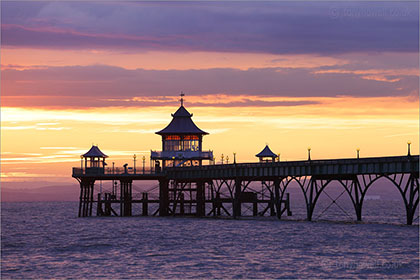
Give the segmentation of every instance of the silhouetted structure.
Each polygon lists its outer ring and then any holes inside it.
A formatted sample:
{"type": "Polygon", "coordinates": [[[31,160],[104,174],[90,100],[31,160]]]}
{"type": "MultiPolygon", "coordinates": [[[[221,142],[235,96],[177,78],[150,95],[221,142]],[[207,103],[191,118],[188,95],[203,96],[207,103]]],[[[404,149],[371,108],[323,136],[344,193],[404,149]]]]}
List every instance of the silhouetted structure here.
{"type": "Polygon", "coordinates": [[[192,116],[183,106],[182,98],[181,105],[173,116],[172,122],[164,129],[156,133],[162,136],[162,152],[151,152],[151,157],[160,168],[145,170],[140,174],[131,169],[126,164],[124,168],[106,167],[105,156],[97,146],[93,146],[87,153],[81,156],[81,168],[73,168],[73,175],[80,183],[79,217],[92,216],[92,204],[97,201],[97,216],[132,216],[132,203],[142,203],[142,215],[149,215],[149,204],[158,204],[158,208],[152,215],[166,216],[171,215],[218,216],[224,215],[238,217],[243,216],[242,205],[250,205],[253,216],[263,216],[267,214],[281,218],[284,213],[291,216],[289,195],[287,189],[291,182],[296,182],[304,195],[307,213],[307,220],[312,220],[313,212],[319,197],[331,182],[338,182],[349,196],[353,204],[357,220],[362,221],[362,207],[367,190],[382,177],[388,180],[400,191],[406,210],[407,224],[412,224],[419,201],[419,156],[410,154],[410,143],[407,156],[390,157],[360,158],[343,159],[325,160],[312,160],[309,155],[306,161],[275,162],[276,155],[267,146],[256,156],[260,158],[260,163],[240,163],[213,165],[202,165],[202,160],[212,160],[212,151],[202,152],[202,136],[208,134],[200,129],[190,120],[192,116]],[[141,199],[133,199],[132,184],[133,180],[159,180],[159,198],[154,200],[149,198],[148,193],[142,193],[141,199]],[[98,193],[97,200],[94,200],[94,183],[100,180],[114,181],[112,193],[98,193]],[[270,194],[266,197],[263,191],[259,192],[251,188],[251,182],[261,182],[262,187],[270,194]],[[119,213],[111,206],[117,202],[120,206],[119,213]],[[119,198],[117,192],[117,181],[120,187],[119,198]],[[161,160],[163,164],[163,169],[158,165],[161,160]]]}
{"type": "Polygon", "coordinates": [[[259,153],[255,156],[258,157],[260,162],[275,162],[275,160],[278,156],[274,153],[271,150],[268,146],[267,144],[264,149],[259,153]]]}
{"type": "Polygon", "coordinates": [[[99,148],[98,146],[92,145],[91,149],[86,153],[82,155],[82,158],[85,159],[85,167],[87,170],[91,170],[93,172],[97,172],[97,168],[102,169],[106,166],[105,160],[108,156],[103,153],[102,152],[99,148]]]}

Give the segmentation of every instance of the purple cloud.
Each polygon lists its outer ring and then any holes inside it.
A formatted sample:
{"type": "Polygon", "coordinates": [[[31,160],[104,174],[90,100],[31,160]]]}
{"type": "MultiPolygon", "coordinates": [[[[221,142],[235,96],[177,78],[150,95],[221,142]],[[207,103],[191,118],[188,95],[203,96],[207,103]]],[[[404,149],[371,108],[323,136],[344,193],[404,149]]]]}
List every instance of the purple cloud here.
{"type": "MultiPolygon", "coordinates": [[[[333,97],[343,95],[362,97],[395,96],[409,96],[418,91],[418,76],[414,73],[407,73],[395,76],[388,73],[383,74],[390,80],[371,79],[376,77],[374,73],[358,73],[338,68],[334,69],[329,68],[326,73],[324,68],[297,69],[283,68],[267,68],[243,70],[231,69],[179,70],[147,70],[141,69],[131,70],[110,66],[97,65],[89,66],[49,67],[41,69],[15,70],[11,69],[3,70],[1,87],[3,96],[12,100],[31,98],[33,102],[45,102],[68,106],[125,106],[129,105],[142,106],[148,102],[141,104],[134,102],[130,103],[122,100],[130,100],[135,97],[147,96],[157,98],[174,95],[182,90],[192,95],[211,95],[215,94],[282,97],[333,97]],[[112,98],[114,101],[105,101],[112,98]]],[[[249,100],[245,102],[251,106],[293,106],[298,104],[277,103],[258,101],[249,100]]],[[[233,104],[227,105],[220,104],[216,106],[242,106],[245,104],[233,104]]],[[[6,101],[3,106],[8,106],[6,101]]]]}
{"type": "Polygon", "coordinates": [[[142,2],[127,3],[89,2],[37,2],[28,4],[27,2],[2,2],[2,44],[8,46],[71,49],[99,48],[128,51],[151,50],[196,51],[249,52],[281,54],[300,53],[333,54],[355,52],[418,52],[419,21],[418,2],[357,2],[351,3],[329,2],[265,2],[261,3],[245,2],[215,3],[197,2],[156,3],[142,2]]]}

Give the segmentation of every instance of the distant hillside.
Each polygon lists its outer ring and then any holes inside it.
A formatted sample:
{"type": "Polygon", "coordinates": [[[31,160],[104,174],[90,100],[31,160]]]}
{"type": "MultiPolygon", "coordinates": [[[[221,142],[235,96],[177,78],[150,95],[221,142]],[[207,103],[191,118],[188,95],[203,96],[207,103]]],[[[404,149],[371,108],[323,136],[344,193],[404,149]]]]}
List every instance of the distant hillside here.
{"type": "Polygon", "coordinates": [[[76,201],[79,199],[79,195],[80,189],[78,184],[75,184],[51,186],[27,189],[7,187],[2,184],[1,191],[1,201],[4,202],[31,201],[76,201]]]}

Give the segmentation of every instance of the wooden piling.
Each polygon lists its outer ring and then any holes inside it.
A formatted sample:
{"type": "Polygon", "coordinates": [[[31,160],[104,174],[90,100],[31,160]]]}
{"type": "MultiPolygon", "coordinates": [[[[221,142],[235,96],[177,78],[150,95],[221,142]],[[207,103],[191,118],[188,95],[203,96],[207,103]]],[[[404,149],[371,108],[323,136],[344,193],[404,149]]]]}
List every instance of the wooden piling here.
{"type": "Polygon", "coordinates": [[[96,215],[98,216],[102,216],[103,214],[102,206],[101,193],[98,193],[97,196],[97,211],[96,215]]]}
{"type": "Polygon", "coordinates": [[[271,191],[270,193],[270,200],[269,204],[270,212],[270,216],[274,216],[276,215],[275,212],[274,194],[271,191]]]}
{"type": "Polygon", "coordinates": [[[79,206],[78,217],[81,217],[82,213],[82,209],[83,197],[83,185],[81,181],[80,184],[80,191],[79,202],[79,206]]]}
{"type": "Polygon", "coordinates": [[[259,202],[255,201],[253,203],[253,216],[258,216],[258,203],[259,202]]]}
{"type": "Polygon", "coordinates": [[[242,216],[241,215],[241,203],[240,199],[241,195],[241,184],[242,184],[241,180],[236,179],[235,182],[235,190],[233,202],[233,216],[234,218],[242,216]]]}
{"type": "Polygon", "coordinates": [[[196,186],[197,184],[196,203],[196,215],[199,217],[205,216],[205,192],[204,185],[205,185],[203,181],[197,181],[196,186]]]}
{"type": "Polygon", "coordinates": [[[111,216],[111,194],[109,193],[105,193],[105,216],[111,216]]]}
{"type": "Polygon", "coordinates": [[[184,193],[181,193],[180,196],[180,215],[184,215],[185,213],[184,197],[184,193]]]}
{"type": "Polygon", "coordinates": [[[94,183],[90,183],[92,184],[89,184],[89,216],[92,216],[93,203],[94,197],[93,199],[94,183]]]}
{"type": "Polygon", "coordinates": [[[168,216],[169,200],[169,180],[165,179],[161,179],[160,181],[159,179],[159,216],[168,216]]]}
{"type": "Polygon", "coordinates": [[[216,194],[216,204],[215,202],[216,206],[215,205],[216,209],[216,214],[217,216],[221,216],[221,208],[222,204],[220,194],[218,191],[216,194]]]}
{"type": "Polygon", "coordinates": [[[292,211],[290,209],[290,196],[288,192],[286,195],[286,202],[287,216],[292,216],[292,211]]]}
{"type": "Polygon", "coordinates": [[[275,191],[274,195],[274,199],[276,214],[278,219],[281,219],[282,212],[281,209],[280,190],[280,182],[279,180],[275,180],[274,183],[274,191],[275,191]]]}
{"type": "Polygon", "coordinates": [[[142,194],[142,216],[148,216],[148,193],[144,192],[142,194]]]}
{"type": "Polygon", "coordinates": [[[121,217],[124,216],[124,196],[123,198],[124,194],[123,185],[121,181],[120,182],[120,215],[121,217]]]}

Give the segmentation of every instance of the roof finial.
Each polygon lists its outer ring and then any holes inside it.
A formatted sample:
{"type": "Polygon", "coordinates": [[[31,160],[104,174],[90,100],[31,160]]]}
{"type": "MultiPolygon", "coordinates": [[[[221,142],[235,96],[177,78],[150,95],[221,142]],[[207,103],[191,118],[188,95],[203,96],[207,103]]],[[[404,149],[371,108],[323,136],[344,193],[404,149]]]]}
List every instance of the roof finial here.
{"type": "Polygon", "coordinates": [[[184,101],[183,97],[186,95],[181,91],[180,97],[181,95],[180,103],[181,101],[181,106],[183,106],[183,101],[184,101]]]}

